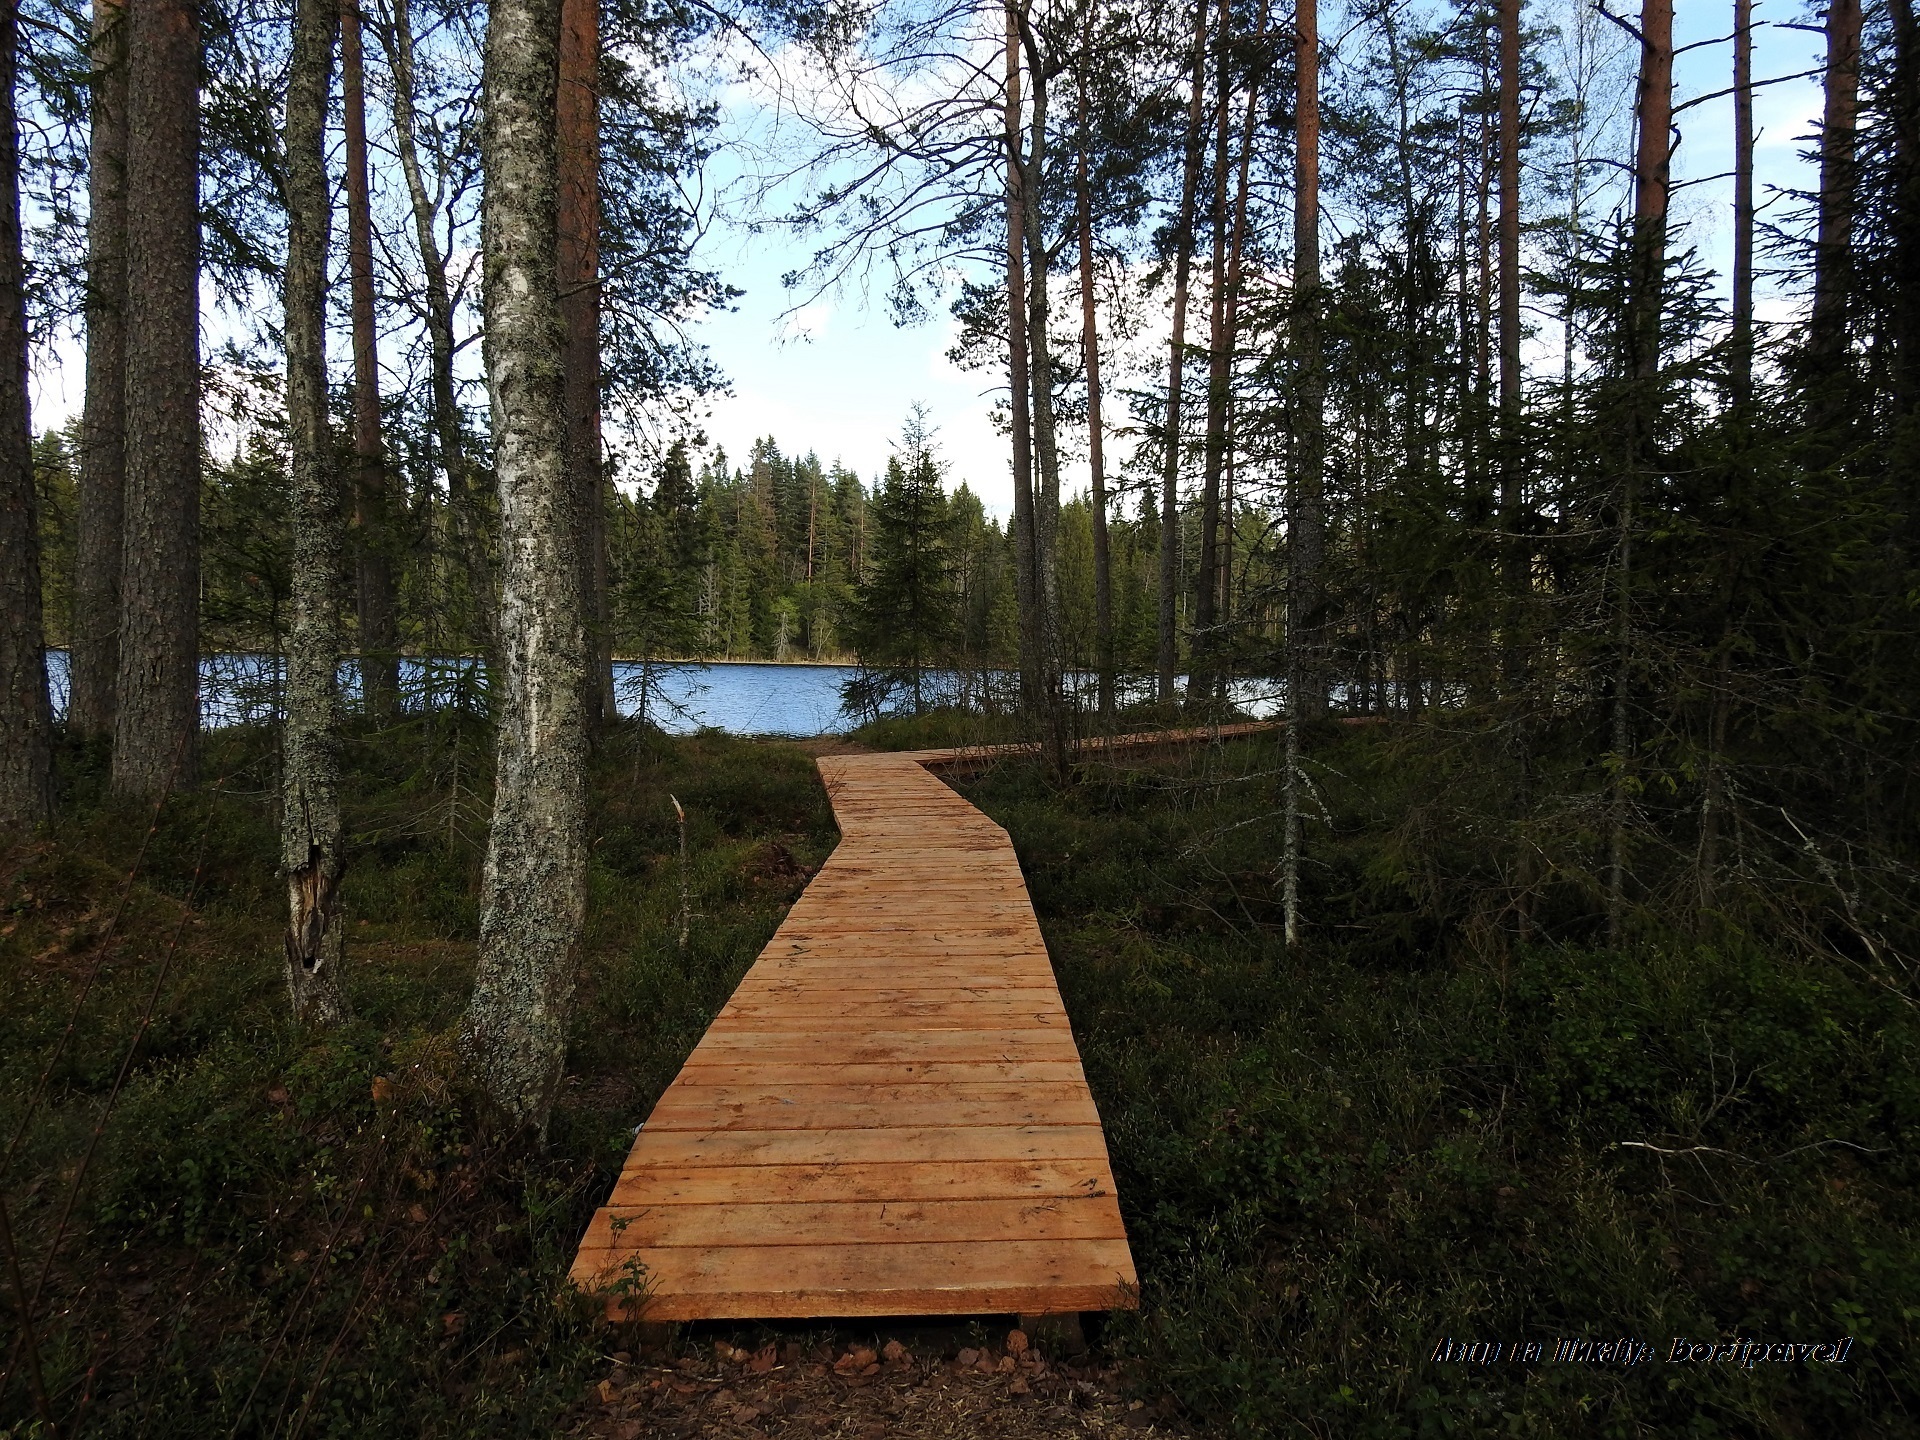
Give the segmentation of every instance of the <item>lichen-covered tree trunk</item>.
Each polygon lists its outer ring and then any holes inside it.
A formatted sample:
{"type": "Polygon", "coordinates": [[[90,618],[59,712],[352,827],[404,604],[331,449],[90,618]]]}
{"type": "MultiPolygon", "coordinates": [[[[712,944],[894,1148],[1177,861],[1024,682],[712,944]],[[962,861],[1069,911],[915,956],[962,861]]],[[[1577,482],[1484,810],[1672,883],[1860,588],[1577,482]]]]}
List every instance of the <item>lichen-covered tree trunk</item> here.
{"type": "Polygon", "coordinates": [[[343,533],[340,492],[328,416],[324,344],[329,198],[324,132],[338,13],[337,0],[297,0],[290,67],[285,132],[288,241],[283,290],[292,484],[292,622],[288,638],[283,766],[282,870],[288,885],[289,918],[285,939],[286,978],[296,1021],[332,1025],[348,1016],[343,977],[344,924],[337,901],[345,848],[339,797],[340,701],[338,690],[343,533]]]}
{"type": "Polygon", "coordinates": [[[92,736],[112,734],[118,669],[125,461],[126,345],[125,317],[126,295],[127,17],[121,0],[94,0],[92,26],[85,394],[75,544],[68,725],[75,733],[92,736]]]}
{"type": "Polygon", "coordinates": [[[559,227],[559,290],[565,334],[565,386],[569,465],[575,502],[583,622],[586,627],[591,674],[586,699],[591,728],[616,714],[612,675],[605,522],[607,480],[602,447],[599,258],[601,211],[599,183],[599,0],[562,0],[558,103],[559,227]]]}
{"type": "Polygon", "coordinates": [[[556,117],[558,0],[491,0],[485,52],[483,94],[485,364],[489,383],[502,542],[495,802],[483,881],[479,967],[463,1035],[468,1057],[484,1087],[511,1122],[543,1132],[564,1065],[575,950],[585,911],[584,687],[586,658],[567,468],[562,356],[564,331],[558,299],[556,117]]]}
{"type": "Polygon", "coordinates": [[[19,157],[15,95],[18,24],[16,3],[0,5],[0,825],[17,828],[45,822],[50,817],[50,723],[43,626],[36,502],[29,427],[26,322],[19,197],[19,157]]]}
{"type": "Polygon", "coordinates": [[[119,796],[148,797],[193,776],[198,718],[199,482],[200,474],[198,286],[199,234],[198,200],[200,37],[192,0],[132,0],[129,6],[126,488],[119,666],[111,785],[119,796]]]}
{"type": "Polygon", "coordinates": [[[357,0],[343,0],[339,13],[342,113],[345,148],[354,417],[353,440],[354,468],[353,509],[356,613],[363,699],[368,714],[389,719],[399,707],[396,643],[393,516],[383,447],[377,350],[361,17],[357,0]]]}

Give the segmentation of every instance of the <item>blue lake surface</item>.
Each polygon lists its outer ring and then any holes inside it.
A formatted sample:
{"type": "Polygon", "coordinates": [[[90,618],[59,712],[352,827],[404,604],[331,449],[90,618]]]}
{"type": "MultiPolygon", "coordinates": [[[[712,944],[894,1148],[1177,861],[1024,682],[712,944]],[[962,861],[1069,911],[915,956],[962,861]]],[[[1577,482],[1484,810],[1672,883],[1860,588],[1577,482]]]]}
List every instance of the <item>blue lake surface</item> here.
{"type": "MultiPolygon", "coordinates": [[[[855,666],[839,665],[615,661],[616,696],[623,716],[637,714],[644,696],[648,720],[671,734],[690,734],[707,727],[741,735],[807,736],[845,732],[859,722],[842,708],[842,686],[859,672],[855,666]]],[[[261,653],[223,653],[204,657],[201,666],[202,720],[207,729],[278,719],[283,660],[261,653]]],[[[403,656],[400,677],[405,706],[478,704],[483,678],[479,661],[467,656],[428,660],[403,656]]],[[[1280,709],[1280,686],[1270,681],[1243,678],[1232,685],[1233,700],[1244,712],[1270,717],[1280,709]]],[[[48,651],[49,680],[56,717],[65,714],[68,691],[68,656],[64,650],[48,651]]],[[[359,699],[358,666],[350,661],[342,664],[340,682],[350,705],[359,699]]],[[[1151,690],[1151,677],[1130,678],[1122,682],[1122,700],[1144,698],[1151,690]]],[[[956,676],[930,671],[926,683],[935,693],[953,686],[956,676]]],[[[1075,686],[1091,704],[1092,676],[1075,676],[1075,686]]]]}

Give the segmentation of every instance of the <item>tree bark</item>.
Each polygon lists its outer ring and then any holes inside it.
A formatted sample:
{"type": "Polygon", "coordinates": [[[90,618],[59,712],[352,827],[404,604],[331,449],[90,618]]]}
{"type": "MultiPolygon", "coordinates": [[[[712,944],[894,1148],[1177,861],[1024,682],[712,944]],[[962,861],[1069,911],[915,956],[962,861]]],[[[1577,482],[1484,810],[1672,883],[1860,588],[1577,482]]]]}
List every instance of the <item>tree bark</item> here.
{"type": "MultiPolygon", "coordinates": [[[[1230,360],[1237,352],[1253,148],[1259,117],[1259,98],[1268,63],[1270,0],[1262,0],[1254,41],[1255,65],[1249,77],[1242,129],[1227,274],[1223,345],[1230,360]]],[[[1233,607],[1234,534],[1233,525],[1235,464],[1232,397],[1229,390],[1224,417],[1225,486],[1222,498],[1221,587],[1220,614],[1231,623],[1233,607]]]]}
{"type": "Polygon", "coordinates": [[[1827,16],[1824,111],[1821,131],[1818,224],[1814,261],[1814,290],[1809,327],[1809,348],[1818,374],[1841,356],[1846,346],[1846,315],[1854,213],[1862,9],[1860,0],[1830,0],[1827,16]]]}
{"type": "Polygon", "coordinates": [[[491,0],[483,65],[483,246],[486,368],[489,382],[503,552],[494,811],[484,872],[478,973],[464,1032],[466,1050],[488,1093],[511,1123],[542,1134],[562,1075],[573,989],[573,958],[585,912],[585,642],[580,606],[576,536],[569,493],[562,356],[565,332],[558,295],[556,105],[560,0],[491,0]]]}
{"type": "Polygon", "coordinates": [[[1005,84],[1003,106],[1003,129],[1007,160],[1006,226],[1007,230],[1006,290],[1013,487],[1013,542],[1023,701],[1028,714],[1039,719],[1044,713],[1042,646],[1039,615],[1039,588],[1035,557],[1035,523],[1032,472],[1033,463],[1024,245],[1025,209],[1023,194],[1023,131],[1019,32],[1014,0],[1008,0],[1005,13],[1005,84]]]}
{"type": "Polygon", "coordinates": [[[1734,406],[1743,412],[1751,405],[1754,343],[1754,128],[1752,71],[1752,0],[1734,0],[1733,61],[1734,163],[1734,225],[1731,288],[1732,327],[1730,365],[1730,390],[1734,406]]]}
{"type": "Polygon", "coordinates": [[[17,830],[46,823],[52,813],[50,711],[45,655],[37,508],[30,432],[25,284],[20,213],[20,170],[16,87],[19,46],[17,0],[0,7],[0,823],[17,830]]]}
{"type": "Polygon", "coordinates": [[[564,379],[571,488],[576,498],[582,610],[592,671],[586,697],[588,724],[593,729],[616,713],[612,674],[605,521],[607,498],[601,427],[600,305],[598,247],[601,212],[599,189],[599,0],[562,0],[558,100],[559,205],[559,293],[565,332],[564,379]]]}
{"type": "Polygon", "coordinates": [[[1286,615],[1289,664],[1288,707],[1294,718],[1309,721],[1321,718],[1326,712],[1326,681],[1322,670],[1320,592],[1324,542],[1324,378],[1321,372],[1319,213],[1319,76],[1317,0],[1298,0],[1296,7],[1296,103],[1294,308],[1292,317],[1295,401],[1297,408],[1295,471],[1289,501],[1289,569],[1286,615]]]}
{"type": "Polygon", "coordinates": [[[85,394],[77,512],[68,725],[76,735],[112,736],[118,666],[125,477],[126,301],[127,16],[122,0],[94,0],[92,26],[85,394]]]}
{"type": "Polygon", "coordinates": [[[423,275],[426,320],[431,356],[430,403],[448,489],[448,504],[460,557],[477,614],[483,647],[496,661],[501,652],[498,583],[488,545],[488,528],[466,443],[452,366],[455,352],[453,310],[444,261],[434,230],[437,207],[427,188],[418,152],[414,90],[414,48],[407,0],[393,0],[382,37],[393,76],[393,109],[396,144],[408,192],[423,275]]]}
{"type": "MultiPolygon", "coordinates": [[[[1500,505],[1505,590],[1515,602],[1525,588],[1527,553],[1518,538],[1523,501],[1522,400],[1521,343],[1520,206],[1520,114],[1521,0],[1499,0],[1499,168],[1498,262],[1500,450],[1501,484],[1500,505]]],[[[1514,650],[1513,614],[1509,611],[1507,649],[1511,658],[1514,650]]]]}
{"type": "Polygon", "coordinates": [[[1211,699],[1217,685],[1211,658],[1216,643],[1220,495],[1225,449],[1230,354],[1226,342],[1226,274],[1228,245],[1231,75],[1228,60],[1230,9],[1222,0],[1215,20],[1215,150],[1212,169],[1209,344],[1208,382],[1205,421],[1200,553],[1198,561],[1188,683],[1189,703],[1211,699]]]}
{"type": "Polygon", "coordinates": [[[1174,700],[1178,650],[1177,617],[1179,538],[1178,485],[1182,444],[1181,419],[1184,379],[1185,335],[1196,202],[1204,142],[1206,40],[1208,0],[1195,0],[1195,26],[1189,78],[1190,94],[1185,139],[1181,198],[1176,220],[1174,282],[1167,399],[1162,470],[1159,560],[1157,696],[1162,703],[1174,700]]]}
{"type": "Polygon", "coordinates": [[[397,711],[399,696],[393,564],[393,521],[383,444],[377,348],[361,13],[358,0],[341,0],[339,15],[342,107],[345,148],[353,371],[354,428],[353,432],[354,472],[353,507],[356,611],[363,703],[369,715],[386,720],[397,711]]]}
{"type": "Polygon", "coordinates": [[[132,0],[129,7],[126,481],[121,628],[111,789],[125,798],[147,798],[194,774],[198,720],[200,431],[199,426],[198,201],[200,34],[193,0],[132,0]]]}
{"type": "Polygon", "coordinates": [[[1042,714],[1042,749],[1055,776],[1063,780],[1068,775],[1070,743],[1063,683],[1063,654],[1057,550],[1060,503],[1059,469],[1050,332],[1049,251],[1045,241],[1043,191],[1047,170],[1048,74],[1023,5],[1015,12],[1032,79],[1028,148],[1023,159],[1016,156],[1023,172],[1020,190],[1027,263],[1025,306],[1032,401],[1031,422],[1039,479],[1032,506],[1042,714]]]}
{"type": "Polygon", "coordinates": [[[329,427],[325,356],[326,261],[330,220],[325,134],[336,28],[344,18],[339,0],[297,0],[284,133],[288,239],[283,291],[291,467],[292,623],[288,638],[282,786],[282,872],[288,887],[288,924],[284,941],[286,979],[295,1022],[330,1026],[349,1016],[343,973],[345,924],[339,908],[339,886],[345,863],[345,840],[340,804],[340,605],[344,540],[333,442],[329,427]]]}
{"type": "Polygon", "coordinates": [[[1102,717],[1111,717],[1115,707],[1115,660],[1102,405],[1088,150],[1091,142],[1088,72],[1093,62],[1094,5],[1088,4],[1077,93],[1079,143],[1076,158],[1076,221],[1081,299],[1083,356],[1087,378],[1089,459],[1092,505],[1091,517],[1094,573],[1098,707],[1102,717]]]}
{"type": "Polygon", "coordinates": [[[1629,433],[1621,490],[1614,578],[1616,647],[1610,742],[1612,765],[1606,917],[1607,944],[1618,945],[1624,937],[1628,829],[1634,807],[1632,693],[1635,640],[1632,612],[1633,572],[1638,493],[1643,471],[1653,464],[1659,396],[1660,342],[1670,185],[1673,47],[1673,0],[1643,0],[1640,27],[1642,48],[1637,97],[1637,129],[1628,324],[1629,370],[1636,387],[1629,401],[1629,433]]]}

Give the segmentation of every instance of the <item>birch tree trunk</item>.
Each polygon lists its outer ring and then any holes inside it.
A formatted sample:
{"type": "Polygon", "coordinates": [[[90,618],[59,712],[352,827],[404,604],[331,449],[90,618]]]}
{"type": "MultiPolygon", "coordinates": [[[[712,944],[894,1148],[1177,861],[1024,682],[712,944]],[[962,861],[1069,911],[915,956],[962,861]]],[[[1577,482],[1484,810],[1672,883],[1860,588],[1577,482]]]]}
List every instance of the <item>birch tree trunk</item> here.
{"type": "Polygon", "coordinates": [[[50,711],[45,656],[36,496],[29,424],[27,335],[19,192],[20,180],[16,86],[19,44],[17,0],[0,8],[0,823],[17,831],[51,819],[50,711]]]}
{"type": "Polygon", "coordinates": [[[353,508],[356,613],[363,701],[368,714],[385,720],[396,712],[399,697],[393,565],[393,521],[383,444],[377,348],[361,13],[358,0],[341,0],[339,16],[342,108],[345,149],[353,371],[354,428],[353,433],[354,473],[353,508]]]}
{"type": "Polygon", "coordinates": [[[585,658],[575,530],[568,486],[563,365],[564,327],[558,293],[556,103],[560,0],[492,0],[485,48],[483,94],[485,361],[489,383],[502,542],[495,802],[484,873],[478,973],[463,1036],[468,1054],[488,1093],[513,1124],[543,1133],[564,1067],[575,951],[585,912],[585,658]]]}
{"type": "Polygon", "coordinates": [[[1174,700],[1178,653],[1177,612],[1179,537],[1178,488],[1182,442],[1181,421],[1184,380],[1185,336],[1195,211],[1204,140],[1205,92],[1205,62],[1208,0],[1195,0],[1194,36],[1189,78],[1190,92],[1184,148],[1181,198],[1176,220],[1174,282],[1167,399],[1162,463],[1159,560],[1157,697],[1163,703],[1174,700]]]}
{"type": "Polygon", "coordinates": [[[586,697],[588,723],[591,730],[617,713],[613,688],[605,522],[607,499],[601,425],[600,305],[598,247],[601,212],[599,188],[599,0],[562,0],[558,95],[559,215],[559,294],[565,332],[564,374],[569,468],[575,501],[583,621],[586,627],[591,672],[586,697]]]}
{"type": "Polygon", "coordinates": [[[385,17],[383,40],[393,77],[393,108],[395,139],[408,194],[422,268],[426,318],[431,357],[430,401],[434,428],[448,487],[448,504],[459,554],[476,610],[484,647],[496,661],[501,650],[497,587],[485,522],[465,438],[453,370],[455,347],[453,309],[444,260],[434,230],[438,206],[427,188],[419,155],[414,97],[414,46],[407,0],[395,0],[385,17]]]}
{"type": "Polygon", "coordinates": [[[198,200],[200,33],[192,0],[132,0],[129,6],[126,478],[119,669],[111,787],[120,797],[147,798],[194,774],[198,718],[200,429],[199,420],[198,200]]]}
{"type": "Polygon", "coordinates": [[[283,291],[291,463],[292,623],[287,642],[286,713],[283,748],[282,871],[288,886],[288,923],[284,944],[287,983],[294,1019],[300,1024],[333,1025],[348,1017],[343,971],[345,926],[337,898],[346,852],[339,797],[340,703],[338,683],[343,542],[340,493],[328,417],[325,353],[326,262],[330,216],[325,131],[336,28],[342,19],[338,0],[298,0],[295,13],[284,136],[288,237],[283,291]]]}
{"type": "Polygon", "coordinates": [[[92,26],[85,394],[78,488],[68,725],[77,735],[110,736],[113,732],[118,664],[125,476],[126,298],[127,15],[121,0],[94,0],[92,26]]]}

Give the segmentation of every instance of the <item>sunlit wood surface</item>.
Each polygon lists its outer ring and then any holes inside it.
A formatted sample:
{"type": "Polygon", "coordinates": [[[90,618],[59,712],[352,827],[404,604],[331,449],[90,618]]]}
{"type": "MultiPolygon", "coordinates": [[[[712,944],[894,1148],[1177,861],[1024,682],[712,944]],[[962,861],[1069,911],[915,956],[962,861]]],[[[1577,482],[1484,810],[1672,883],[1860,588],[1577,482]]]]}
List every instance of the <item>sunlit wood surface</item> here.
{"type": "Polygon", "coordinates": [[[1133,1305],[1135,1277],[1100,1124],[1019,866],[1006,833],[925,768],[959,752],[828,756],[818,760],[843,838],[652,1111],[606,1206],[595,1214],[572,1270],[581,1287],[607,1294],[610,1315],[651,1320],[1069,1312],[1133,1305]]]}

